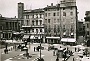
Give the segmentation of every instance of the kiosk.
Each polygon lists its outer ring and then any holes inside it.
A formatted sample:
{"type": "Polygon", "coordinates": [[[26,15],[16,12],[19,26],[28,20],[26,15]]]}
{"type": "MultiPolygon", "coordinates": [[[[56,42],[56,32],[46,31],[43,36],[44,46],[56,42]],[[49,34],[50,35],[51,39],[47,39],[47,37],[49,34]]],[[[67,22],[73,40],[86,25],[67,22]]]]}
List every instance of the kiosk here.
{"type": "Polygon", "coordinates": [[[59,48],[57,51],[58,56],[59,58],[63,58],[63,55],[65,48],[59,48]]]}

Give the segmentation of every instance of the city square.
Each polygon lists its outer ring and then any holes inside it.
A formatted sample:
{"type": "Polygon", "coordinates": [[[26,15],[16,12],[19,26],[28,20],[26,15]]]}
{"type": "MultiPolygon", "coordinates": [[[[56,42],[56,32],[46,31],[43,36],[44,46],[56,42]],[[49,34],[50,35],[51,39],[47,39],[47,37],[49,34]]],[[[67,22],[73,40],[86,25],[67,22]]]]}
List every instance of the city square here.
{"type": "MultiPolygon", "coordinates": [[[[15,3],[7,4],[10,5],[14,5],[13,8],[14,9],[18,11],[10,10],[10,9],[9,10],[8,13],[7,12],[7,11],[2,11],[6,9],[1,6],[1,9],[2,7],[0,14],[0,61],[90,61],[90,11],[89,7],[88,10],[86,5],[85,5],[86,9],[83,9],[86,11],[81,10],[81,11],[78,10],[82,9],[82,6],[79,9],[80,4],[78,3],[82,1],[74,0],[57,0],[57,2],[53,0],[53,1],[49,3],[49,1],[48,1],[44,3],[48,5],[43,5],[43,1],[26,1],[22,0],[20,1],[16,1],[15,2],[15,3]],[[12,14],[12,11],[18,14],[13,16],[15,17],[10,16],[9,18],[8,16],[12,14]],[[4,15],[5,12],[7,15],[9,13],[9,11],[11,11],[10,13],[7,17],[5,16],[4,15]],[[85,15],[81,15],[81,12],[85,13],[83,14],[85,15]],[[38,6],[37,8],[34,8],[34,6],[38,6]],[[41,6],[42,4],[42,7],[39,7],[39,4],[41,6]],[[36,2],[39,3],[35,5],[36,2]],[[27,6],[31,5],[30,6],[30,7],[27,6]],[[17,7],[17,8],[14,7],[18,6],[17,7]],[[79,18],[80,16],[81,18],[81,19],[79,18]],[[30,4],[28,3],[30,2],[30,4]]],[[[10,2],[14,2],[15,1],[12,1],[2,1],[1,5],[5,2],[9,3],[10,2]]],[[[81,5],[87,4],[86,3],[86,2],[83,0],[81,5]]],[[[3,5],[6,6],[6,4],[3,5]]],[[[87,2],[88,5],[88,0],[87,2]]],[[[8,5],[8,9],[9,7],[8,5]]]]}

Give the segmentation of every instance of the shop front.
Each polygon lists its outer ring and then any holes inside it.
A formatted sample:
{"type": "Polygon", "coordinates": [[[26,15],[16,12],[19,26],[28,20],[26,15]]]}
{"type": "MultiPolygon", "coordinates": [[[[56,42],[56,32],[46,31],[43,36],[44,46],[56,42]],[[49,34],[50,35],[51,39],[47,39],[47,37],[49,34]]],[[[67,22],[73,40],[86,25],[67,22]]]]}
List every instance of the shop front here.
{"type": "Polygon", "coordinates": [[[72,38],[62,38],[61,40],[62,44],[69,45],[75,45],[76,43],[76,39],[72,38]]]}
{"type": "Polygon", "coordinates": [[[45,41],[48,43],[53,44],[55,43],[56,44],[60,43],[60,37],[46,37],[45,41]]]}

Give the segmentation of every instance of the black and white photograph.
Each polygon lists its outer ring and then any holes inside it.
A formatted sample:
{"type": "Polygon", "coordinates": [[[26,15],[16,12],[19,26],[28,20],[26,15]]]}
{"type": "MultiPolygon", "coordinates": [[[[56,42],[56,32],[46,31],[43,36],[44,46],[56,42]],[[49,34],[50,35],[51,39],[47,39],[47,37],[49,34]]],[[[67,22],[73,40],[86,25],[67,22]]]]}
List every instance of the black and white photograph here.
{"type": "Polygon", "coordinates": [[[90,0],[0,0],[0,61],[90,61],[90,0]]]}

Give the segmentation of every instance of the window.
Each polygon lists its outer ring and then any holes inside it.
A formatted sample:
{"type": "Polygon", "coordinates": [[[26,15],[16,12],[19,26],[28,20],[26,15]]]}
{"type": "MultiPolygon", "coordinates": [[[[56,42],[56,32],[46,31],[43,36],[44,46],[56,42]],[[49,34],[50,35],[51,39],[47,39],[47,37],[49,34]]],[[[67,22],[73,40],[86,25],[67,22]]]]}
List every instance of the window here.
{"type": "Polygon", "coordinates": [[[0,26],[0,30],[2,30],[2,26],[0,26]]]}
{"type": "Polygon", "coordinates": [[[53,16],[56,16],[56,13],[53,13],[53,16]]]}
{"type": "Polygon", "coordinates": [[[29,19],[29,15],[26,15],[26,19],[29,19]]]}
{"type": "Polygon", "coordinates": [[[40,14],[40,18],[42,18],[42,14],[40,14]]]}
{"type": "Polygon", "coordinates": [[[66,16],[66,12],[63,12],[63,16],[66,16]]]}
{"type": "Polygon", "coordinates": [[[6,22],[6,29],[8,29],[8,22],[6,22]]]}
{"type": "Polygon", "coordinates": [[[47,23],[47,19],[45,19],[45,23],[47,23]]]}
{"type": "Polygon", "coordinates": [[[59,11],[59,8],[57,8],[57,11],[59,11]]]}
{"type": "Polygon", "coordinates": [[[48,13],[48,17],[49,16],[52,14],[48,13]]]}
{"type": "Polygon", "coordinates": [[[58,24],[58,30],[56,31],[60,32],[60,26],[58,24]]]}
{"type": "Polygon", "coordinates": [[[54,19],[54,23],[56,23],[56,19],[54,19]]]}
{"type": "Polygon", "coordinates": [[[32,32],[34,32],[34,29],[32,29],[32,32]]]}
{"type": "Polygon", "coordinates": [[[47,13],[45,13],[46,18],[47,17],[47,13]]]}
{"type": "Polygon", "coordinates": [[[59,23],[59,19],[57,19],[58,24],[59,23]]]}
{"type": "Polygon", "coordinates": [[[32,18],[34,18],[34,15],[32,15],[32,18]]]}
{"type": "Polygon", "coordinates": [[[70,12],[71,17],[73,14],[73,12],[70,12]]]}
{"type": "Polygon", "coordinates": [[[34,25],[34,20],[32,20],[32,25],[34,25]]]}
{"type": "Polygon", "coordinates": [[[63,32],[67,31],[65,29],[65,25],[63,25],[63,32]]]}
{"type": "Polygon", "coordinates": [[[57,12],[57,16],[59,16],[59,12],[57,12]]]}
{"type": "Polygon", "coordinates": [[[36,14],[36,18],[38,18],[38,14],[36,14]]]}
{"type": "Polygon", "coordinates": [[[62,9],[65,10],[65,8],[62,9]]]}
{"type": "Polygon", "coordinates": [[[42,29],[40,29],[40,32],[42,32],[42,29]]]}
{"type": "Polygon", "coordinates": [[[49,24],[48,32],[51,32],[51,29],[49,24]]]}
{"type": "Polygon", "coordinates": [[[89,31],[87,31],[87,35],[89,35],[89,31]]]}
{"type": "Polygon", "coordinates": [[[27,21],[27,27],[29,24],[29,20],[25,20],[27,21]]]}
{"type": "Polygon", "coordinates": [[[48,19],[48,23],[50,23],[50,19],[48,19]]]}
{"type": "Polygon", "coordinates": [[[42,20],[40,20],[40,25],[42,25],[42,20]]]}
{"type": "Polygon", "coordinates": [[[54,25],[54,33],[56,33],[56,25],[54,25]]]}
{"type": "Polygon", "coordinates": [[[65,28],[65,25],[63,25],[63,28],[65,28]]]}
{"type": "Polygon", "coordinates": [[[87,28],[89,28],[89,24],[87,24],[87,28]]]}
{"type": "Polygon", "coordinates": [[[38,25],[38,20],[36,20],[36,25],[38,25]]]}
{"type": "Polygon", "coordinates": [[[36,33],[38,33],[38,29],[36,29],[36,33]]]}

